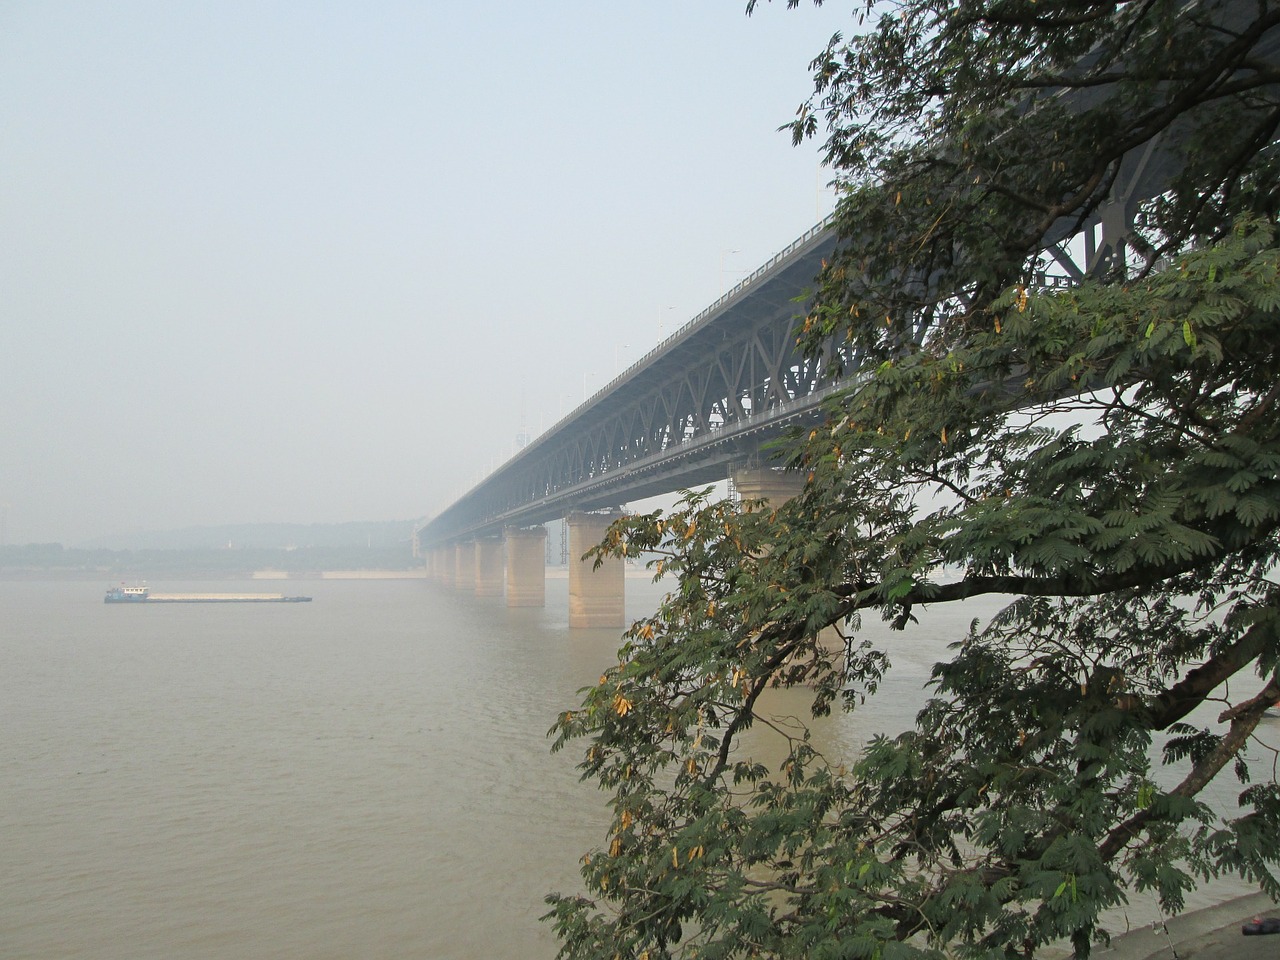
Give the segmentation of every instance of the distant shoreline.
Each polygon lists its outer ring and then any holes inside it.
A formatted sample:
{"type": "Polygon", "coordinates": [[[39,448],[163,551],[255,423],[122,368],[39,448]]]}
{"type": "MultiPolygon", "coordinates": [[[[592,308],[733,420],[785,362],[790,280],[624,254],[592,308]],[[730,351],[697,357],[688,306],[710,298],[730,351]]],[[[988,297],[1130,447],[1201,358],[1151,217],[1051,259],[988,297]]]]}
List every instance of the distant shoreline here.
{"type": "Polygon", "coordinates": [[[427,578],[425,569],[386,569],[284,572],[280,571],[185,571],[177,572],[161,570],[150,574],[138,572],[107,569],[96,570],[76,569],[32,569],[0,568],[0,581],[16,582],[27,581],[76,581],[81,582],[153,580],[186,581],[307,580],[418,580],[427,578]]]}
{"type": "MultiPolygon", "coordinates": [[[[201,570],[186,570],[124,571],[116,569],[83,569],[0,568],[0,582],[43,581],[115,582],[154,581],[284,581],[347,580],[430,580],[426,566],[400,569],[384,568],[315,571],[303,570],[295,571],[264,569],[248,571],[201,570]]],[[[627,565],[624,575],[627,580],[653,580],[653,570],[627,565]]],[[[566,567],[547,565],[546,580],[566,580],[570,574],[566,567]]]]}
{"type": "Polygon", "coordinates": [[[313,579],[336,580],[393,579],[427,579],[427,572],[425,568],[419,569],[395,570],[342,570],[311,572],[293,572],[273,570],[263,570],[255,571],[250,575],[253,580],[298,580],[313,579]]]}

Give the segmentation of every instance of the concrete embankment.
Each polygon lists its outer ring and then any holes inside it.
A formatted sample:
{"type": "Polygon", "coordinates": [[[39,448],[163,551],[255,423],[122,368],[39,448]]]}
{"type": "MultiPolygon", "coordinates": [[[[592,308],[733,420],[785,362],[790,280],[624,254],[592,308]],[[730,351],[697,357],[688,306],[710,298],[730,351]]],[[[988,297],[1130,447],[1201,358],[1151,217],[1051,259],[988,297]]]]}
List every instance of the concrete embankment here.
{"type": "MultiPolygon", "coordinates": [[[[1280,955],[1280,935],[1244,936],[1241,927],[1256,917],[1280,916],[1280,908],[1265,894],[1257,893],[1226,901],[1216,905],[1186,913],[1152,926],[1147,925],[1114,938],[1108,947],[1094,947],[1090,960],[1265,960],[1273,960],[1280,955]]],[[[1044,954],[1050,958],[1051,950],[1044,954]]]]}

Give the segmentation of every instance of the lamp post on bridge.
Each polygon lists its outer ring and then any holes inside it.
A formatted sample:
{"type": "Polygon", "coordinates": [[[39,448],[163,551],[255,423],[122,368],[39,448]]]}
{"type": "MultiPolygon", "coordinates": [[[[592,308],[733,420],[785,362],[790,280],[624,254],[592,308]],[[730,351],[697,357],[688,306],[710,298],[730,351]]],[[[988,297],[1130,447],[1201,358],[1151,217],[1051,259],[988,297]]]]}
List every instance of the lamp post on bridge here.
{"type": "Polygon", "coordinates": [[[725,274],[725,261],[726,255],[739,254],[740,250],[734,249],[732,250],[722,250],[720,256],[720,295],[722,296],[726,293],[725,274]]]}
{"type": "Polygon", "coordinates": [[[663,310],[670,311],[674,310],[674,306],[658,307],[657,321],[658,343],[660,344],[663,340],[663,310]]]}

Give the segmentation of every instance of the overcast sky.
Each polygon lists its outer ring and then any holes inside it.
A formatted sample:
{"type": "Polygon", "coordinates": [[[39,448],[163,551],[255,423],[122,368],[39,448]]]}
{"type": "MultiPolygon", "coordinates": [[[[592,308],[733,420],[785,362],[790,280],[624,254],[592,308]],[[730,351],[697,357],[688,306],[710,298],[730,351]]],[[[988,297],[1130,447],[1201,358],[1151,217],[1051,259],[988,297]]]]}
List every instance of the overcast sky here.
{"type": "Polygon", "coordinates": [[[788,11],[780,0],[745,17],[743,0],[615,0],[358,2],[5,0],[0,7],[0,487],[8,543],[77,542],[104,535],[206,524],[407,519],[435,514],[514,452],[517,434],[541,432],[757,266],[811,227],[833,205],[814,142],[797,148],[778,130],[812,89],[807,64],[850,16],[840,2],[788,11]]]}

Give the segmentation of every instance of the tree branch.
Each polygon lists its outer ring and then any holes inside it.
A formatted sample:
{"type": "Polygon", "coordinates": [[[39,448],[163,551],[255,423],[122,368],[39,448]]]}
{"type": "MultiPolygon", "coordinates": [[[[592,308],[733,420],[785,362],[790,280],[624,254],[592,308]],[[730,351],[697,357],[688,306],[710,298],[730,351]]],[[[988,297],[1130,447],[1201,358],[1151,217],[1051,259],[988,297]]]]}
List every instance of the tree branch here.
{"type": "MultiPolygon", "coordinates": [[[[1188,798],[1197,795],[1242,748],[1259,723],[1265,711],[1280,698],[1280,682],[1273,676],[1258,695],[1222,716],[1231,715],[1231,727],[1217,747],[1197,764],[1178,786],[1168,793],[1173,796],[1188,798]]],[[[1100,856],[1108,861],[1137,836],[1143,827],[1159,817],[1153,805],[1142,810],[1114,828],[1098,847],[1100,856]]]]}
{"type": "Polygon", "coordinates": [[[1256,659],[1263,649],[1270,628],[1261,624],[1255,624],[1234,643],[1212,659],[1188,673],[1186,677],[1159,695],[1149,706],[1152,711],[1150,729],[1163,730],[1182,719],[1203,702],[1211,692],[1249,663],[1256,659]]]}

